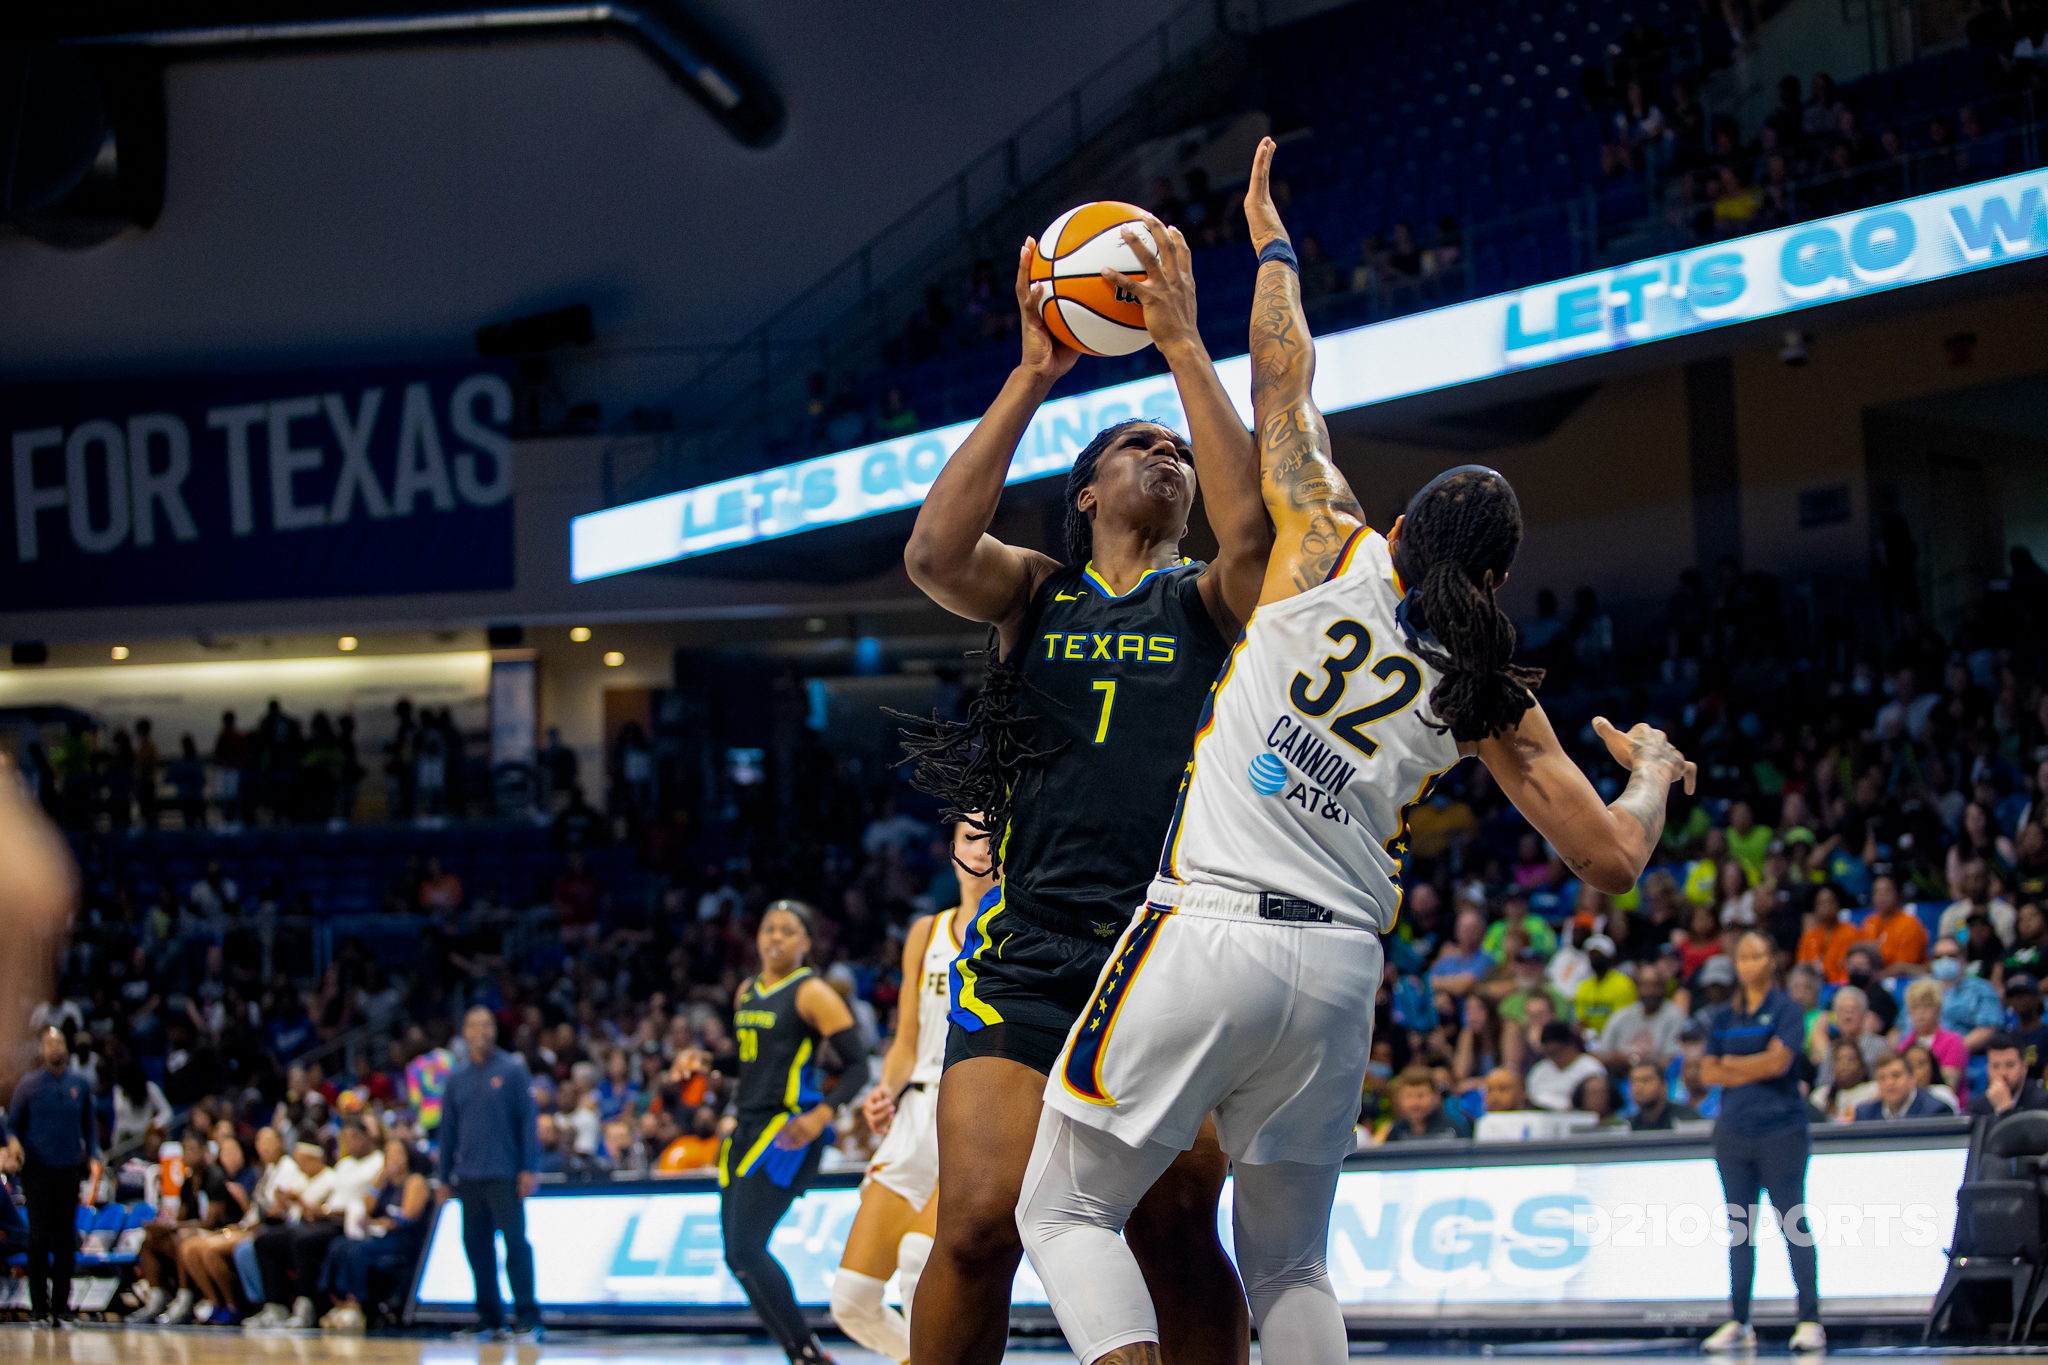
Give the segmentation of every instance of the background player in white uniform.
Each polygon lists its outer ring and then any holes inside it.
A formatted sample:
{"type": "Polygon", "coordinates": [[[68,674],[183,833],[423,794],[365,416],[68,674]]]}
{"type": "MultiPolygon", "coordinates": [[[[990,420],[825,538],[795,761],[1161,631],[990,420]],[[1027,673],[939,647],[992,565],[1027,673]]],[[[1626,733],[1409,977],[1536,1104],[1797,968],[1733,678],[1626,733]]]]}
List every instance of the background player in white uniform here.
{"type": "Polygon", "coordinates": [[[861,1201],[832,1290],[831,1309],[835,1322],[855,1341],[899,1363],[910,1359],[907,1312],[914,1300],[917,1281],[933,1245],[937,1208],[934,1196],[938,1179],[937,1097],[947,1043],[950,1003],[949,970],[961,946],[961,912],[978,905],[995,884],[986,836],[964,820],[954,824],[951,849],[961,893],[959,906],[912,922],[904,945],[896,1032],[883,1061],[880,1079],[862,1104],[871,1129],[886,1136],[870,1162],[861,1190],[861,1201]],[[902,1313],[882,1302],[886,1280],[898,1273],[902,1313]]]}
{"type": "Polygon", "coordinates": [[[1397,917],[1404,810],[1461,757],[1475,754],[1580,878],[1611,893],[1633,886],[1661,834],[1667,789],[1692,769],[1659,732],[1594,724],[1632,780],[1611,807],[1564,752],[1530,689],[1541,675],[1513,666],[1514,630],[1493,599],[1522,537],[1519,507],[1504,478],[1474,465],[1447,472],[1419,493],[1385,538],[1370,530],[1330,455],[1327,429],[1309,397],[1314,358],[1287,240],[1267,192],[1273,141],[1261,142],[1245,204],[1261,263],[1251,325],[1254,406],[1264,498],[1277,535],[1258,609],[1214,686],[1149,903],[1127,929],[1053,1072],[1019,1212],[1020,1233],[1080,1360],[1158,1361],[1158,1327],[1142,1275],[1118,1233],[1134,1204],[1213,1109],[1222,1146],[1233,1157],[1235,1249],[1265,1358],[1294,1365],[1346,1359],[1345,1325],[1324,1269],[1324,1247],[1338,1170],[1351,1148],[1385,934],[1397,917]]]}

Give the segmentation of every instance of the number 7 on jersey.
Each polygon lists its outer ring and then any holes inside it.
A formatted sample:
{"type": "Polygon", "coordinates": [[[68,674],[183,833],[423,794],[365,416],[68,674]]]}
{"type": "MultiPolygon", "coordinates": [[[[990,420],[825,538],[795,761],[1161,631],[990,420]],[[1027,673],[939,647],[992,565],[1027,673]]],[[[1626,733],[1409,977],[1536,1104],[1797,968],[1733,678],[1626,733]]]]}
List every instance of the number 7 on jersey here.
{"type": "Polygon", "coordinates": [[[1102,696],[1101,709],[1094,735],[1091,742],[1098,746],[1106,741],[1110,729],[1118,682],[1113,679],[1098,679],[1091,682],[1091,689],[1102,696]]]}

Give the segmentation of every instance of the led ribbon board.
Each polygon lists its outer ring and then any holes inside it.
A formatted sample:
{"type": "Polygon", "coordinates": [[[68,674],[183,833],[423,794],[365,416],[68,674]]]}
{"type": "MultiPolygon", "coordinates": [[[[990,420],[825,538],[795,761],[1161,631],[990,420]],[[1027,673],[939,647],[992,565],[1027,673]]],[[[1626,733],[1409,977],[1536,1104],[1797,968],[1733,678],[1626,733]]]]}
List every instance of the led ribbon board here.
{"type": "MultiPolygon", "coordinates": [[[[2048,253],[2048,170],[2030,172],[1700,247],[1319,337],[1315,398],[1332,413],[1723,326],[1786,314],[1841,299],[1947,278],[2048,253]]],[[[962,423],[575,517],[571,524],[571,577],[581,582],[916,506],[975,423],[962,423]]],[[[1162,374],[1045,403],[1033,420],[1010,468],[1009,484],[1064,474],[1091,435],[1112,421],[1142,416],[1186,431],[1172,377],[1162,374]]],[[[1246,422],[1250,417],[1248,357],[1218,362],[1218,374],[1246,422]]]]}
{"type": "MultiPolygon", "coordinates": [[[[1651,1305],[1692,1305],[1687,1322],[1728,1300],[1726,1247],[1733,1233],[1717,1168],[1708,1157],[1631,1159],[1624,1137],[1601,1159],[1407,1170],[1353,1169],[1340,1175],[1329,1228],[1329,1272],[1338,1301],[1353,1312],[1382,1318],[1461,1317],[1491,1308],[1557,1318],[1630,1311],[1650,1317],[1651,1305]]],[[[724,1263],[718,1191],[699,1182],[678,1191],[657,1180],[586,1195],[530,1197],[525,1203],[540,1308],[595,1318],[661,1309],[743,1311],[748,1301],[724,1263]]],[[[1924,1315],[1944,1275],[1967,1151],[1956,1146],[1903,1151],[1815,1151],[1808,1167],[1805,1201],[1818,1238],[1821,1294],[1840,1312],[1849,1304],[1924,1315]]],[[[855,1188],[829,1188],[804,1193],[773,1232],[768,1249],[788,1271],[799,1303],[824,1308],[861,1198],[855,1188]]],[[[462,1246],[459,1199],[449,1199],[436,1217],[416,1292],[420,1308],[435,1316],[473,1313],[474,1283],[462,1246]]],[[[1768,1220],[1744,1232],[1758,1242],[1756,1298],[1775,1311],[1789,1306],[1795,1293],[1779,1228],[1768,1220]]],[[[1011,1301],[1043,1307],[1047,1294],[1028,1261],[1018,1270],[1011,1301]]],[[[1232,1181],[1218,1211],[1218,1237],[1232,1250],[1232,1181]]]]}

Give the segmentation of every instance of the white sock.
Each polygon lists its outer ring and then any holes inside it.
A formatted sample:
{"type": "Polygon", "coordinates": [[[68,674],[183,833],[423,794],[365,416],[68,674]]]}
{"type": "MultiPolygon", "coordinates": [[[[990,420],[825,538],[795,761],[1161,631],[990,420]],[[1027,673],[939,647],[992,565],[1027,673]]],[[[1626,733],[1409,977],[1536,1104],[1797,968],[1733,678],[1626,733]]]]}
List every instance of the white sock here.
{"type": "Polygon", "coordinates": [[[907,1333],[915,1297],[917,1285],[934,1245],[934,1239],[929,1235],[912,1232],[904,1235],[899,1244],[898,1279],[903,1314],[907,1333]]]}
{"type": "Polygon", "coordinates": [[[903,1315],[882,1302],[884,1280],[841,1267],[834,1276],[831,1294],[831,1314],[836,1324],[855,1341],[893,1361],[906,1362],[910,1355],[907,1323],[903,1315]]]}

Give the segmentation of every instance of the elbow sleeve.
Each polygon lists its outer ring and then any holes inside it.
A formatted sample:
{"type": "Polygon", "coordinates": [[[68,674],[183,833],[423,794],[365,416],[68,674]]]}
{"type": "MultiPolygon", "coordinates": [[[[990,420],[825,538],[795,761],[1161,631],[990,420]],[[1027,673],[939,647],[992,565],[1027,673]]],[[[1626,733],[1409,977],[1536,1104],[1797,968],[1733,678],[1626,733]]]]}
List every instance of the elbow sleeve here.
{"type": "Polygon", "coordinates": [[[822,1097],[822,1101],[836,1109],[852,1100],[866,1084],[869,1074],[869,1060],[863,1047],[860,1029],[855,1025],[832,1035],[827,1041],[843,1064],[843,1070],[833,1087],[822,1097]]]}

